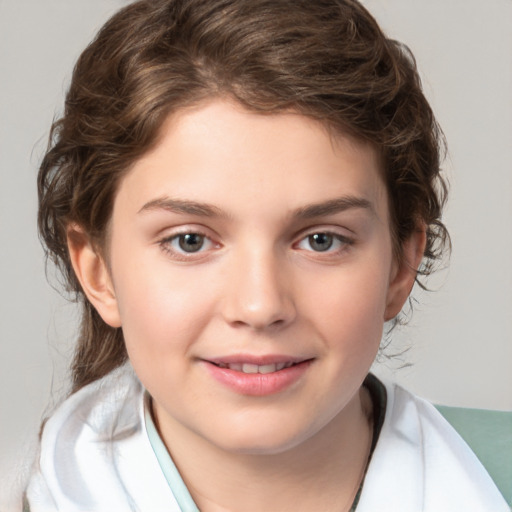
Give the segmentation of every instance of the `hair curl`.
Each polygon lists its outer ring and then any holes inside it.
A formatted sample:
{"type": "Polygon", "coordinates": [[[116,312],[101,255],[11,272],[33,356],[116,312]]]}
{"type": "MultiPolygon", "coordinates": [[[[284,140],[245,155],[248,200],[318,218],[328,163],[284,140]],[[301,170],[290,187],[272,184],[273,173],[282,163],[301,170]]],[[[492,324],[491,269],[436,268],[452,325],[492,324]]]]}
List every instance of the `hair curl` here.
{"type": "Polygon", "coordinates": [[[83,305],[82,322],[72,367],[74,391],[119,366],[127,357],[121,330],[107,326],[85,297],[70,264],[66,235],[69,224],[77,223],[98,247],[103,246],[118,183],[133,163],[155,143],[162,122],[170,113],[215,96],[232,98],[251,111],[271,113],[292,110],[319,120],[332,128],[371,142],[380,152],[389,198],[395,253],[399,258],[401,245],[422,222],[427,228],[427,242],[421,274],[428,275],[450,240],[440,217],[447,190],[439,169],[444,145],[442,134],[422,91],[413,56],[404,45],[386,38],[371,15],[354,0],[140,0],[120,10],[104,26],[78,59],[66,99],[64,114],[52,126],[48,150],[42,162],[38,179],[39,205],[38,228],[48,256],[60,269],[69,289],[83,305]]]}

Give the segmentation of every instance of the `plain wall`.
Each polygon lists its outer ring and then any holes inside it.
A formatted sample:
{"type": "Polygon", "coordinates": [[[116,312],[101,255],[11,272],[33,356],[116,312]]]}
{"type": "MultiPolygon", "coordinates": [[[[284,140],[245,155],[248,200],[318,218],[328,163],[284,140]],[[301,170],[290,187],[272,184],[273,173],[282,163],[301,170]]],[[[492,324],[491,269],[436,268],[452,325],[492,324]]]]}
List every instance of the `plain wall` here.
{"type": "MultiPolygon", "coordinates": [[[[458,406],[512,410],[512,96],[512,2],[508,0],[367,0],[363,2],[378,19],[389,36],[404,41],[415,54],[427,94],[448,139],[449,157],[445,165],[451,184],[451,196],[445,219],[451,233],[454,247],[450,266],[430,282],[439,291],[417,294],[418,303],[409,326],[394,332],[389,354],[410,346],[410,351],[375,368],[378,373],[391,375],[411,390],[435,402],[458,406]],[[411,366],[398,369],[403,363],[411,366]]],[[[74,60],[108,16],[125,3],[119,0],[0,0],[0,385],[0,482],[7,483],[25,454],[31,450],[43,412],[66,391],[62,381],[73,343],[77,319],[74,306],[68,304],[46,283],[42,250],[36,233],[36,174],[53,116],[60,111],[74,60]]]]}

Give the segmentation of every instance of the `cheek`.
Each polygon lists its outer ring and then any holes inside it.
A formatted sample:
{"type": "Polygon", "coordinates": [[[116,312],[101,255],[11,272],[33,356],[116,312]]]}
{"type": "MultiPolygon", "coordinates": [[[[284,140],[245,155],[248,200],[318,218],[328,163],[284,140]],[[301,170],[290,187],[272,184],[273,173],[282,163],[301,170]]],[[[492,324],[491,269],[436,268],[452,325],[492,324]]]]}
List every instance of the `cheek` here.
{"type": "Polygon", "coordinates": [[[115,291],[122,323],[123,332],[130,359],[134,360],[157,361],[166,354],[185,353],[199,336],[207,320],[211,302],[210,296],[198,281],[197,276],[192,276],[186,269],[172,271],[163,258],[153,258],[146,263],[133,252],[129,258],[123,258],[116,267],[115,291]]]}
{"type": "Polygon", "coordinates": [[[302,309],[313,315],[315,324],[322,333],[322,337],[337,349],[342,350],[347,357],[351,357],[352,351],[355,358],[363,351],[376,352],[381,341],[387,297],[388,285],[388,273],[384,271],[380,262],[370,260],[366,265],[355,265],[349,268],[336,270],[324,280],[323,286],[315,286],[309,294],[301,294],[308,298],[302,309]]]}

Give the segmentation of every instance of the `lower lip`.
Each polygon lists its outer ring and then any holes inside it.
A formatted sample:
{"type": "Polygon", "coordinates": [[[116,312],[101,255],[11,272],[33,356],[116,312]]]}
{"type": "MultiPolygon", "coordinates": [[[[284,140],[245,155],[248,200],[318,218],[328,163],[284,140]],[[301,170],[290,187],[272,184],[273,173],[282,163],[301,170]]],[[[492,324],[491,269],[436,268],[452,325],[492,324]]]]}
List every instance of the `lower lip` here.
{"type": "Polygon", "coordinates": [[[309,360],[275,372],[264,374],[256,373],[250,374],[219,367],[212,363],[205,361],[205,365],[210,373],[217,381],[239,394],[253,396],[265,396],[278,393],[288,388],[301,379],[311,364],[311,360],[309,360]]]}

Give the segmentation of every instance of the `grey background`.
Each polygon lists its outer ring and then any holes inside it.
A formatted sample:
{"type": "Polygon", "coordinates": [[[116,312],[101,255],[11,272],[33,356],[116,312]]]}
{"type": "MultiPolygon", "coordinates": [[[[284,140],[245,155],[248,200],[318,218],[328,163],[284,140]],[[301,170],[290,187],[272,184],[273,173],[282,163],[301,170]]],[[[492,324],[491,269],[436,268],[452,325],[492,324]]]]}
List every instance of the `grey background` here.
{"type": "MultiPolygon", "coordinates": [[[[436,293],[414,293],[419,302],[409,326],[393,333],[394,342],[389,352],[411,347],[405,354],[375,368],[378,373],[389,374],[413,391],[435,402],[458,406],[512,410],[512,79],[512,1],[506,0],[364,0],[389,35],[408,44],[416,56],[428,96],[447,137],[450,151],[445,165],[451,184],[451,197],[445,218],[452,235],[454,248],[449,268],[430,281],[436,293]],[[398,369],[404,362],[411,366],[398,369]]],[[[106,18],[126,2],[119,0],[0,0],[0,433],[0,481],[8,491],[13,489],[13,475],[22,474],[23,462],[33,448],[41,417],[65,392],[66,365],[71,352],[77,317],[73,306],[66,303],[45,281],[43,253],[36,236],[36,173],[53,116],[59,112],[74,61],[106,18]]]]}

